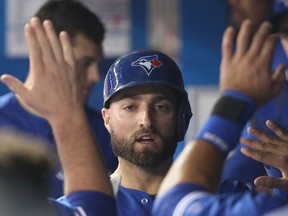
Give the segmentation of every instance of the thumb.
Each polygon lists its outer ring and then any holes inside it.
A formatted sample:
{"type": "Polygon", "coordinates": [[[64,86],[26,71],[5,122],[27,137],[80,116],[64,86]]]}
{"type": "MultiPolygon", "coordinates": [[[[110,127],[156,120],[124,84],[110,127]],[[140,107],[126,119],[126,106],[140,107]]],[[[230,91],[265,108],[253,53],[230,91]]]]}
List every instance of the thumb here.
{"type": "Polygon", "coordinates": [[[19,96],[23,96],[27,94],[28,92],[28,90],[20,80],[15,77],[11,75],[5,74],[4,73],[1,77],[1,82],[5,84],[11,91],[19,95],[19,96]]]}

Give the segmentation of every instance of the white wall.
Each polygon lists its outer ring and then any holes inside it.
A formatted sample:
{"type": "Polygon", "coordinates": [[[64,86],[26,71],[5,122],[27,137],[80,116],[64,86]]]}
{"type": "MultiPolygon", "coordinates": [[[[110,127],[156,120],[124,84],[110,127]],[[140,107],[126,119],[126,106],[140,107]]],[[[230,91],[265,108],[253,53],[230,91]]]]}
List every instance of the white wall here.
{"type": "Polygon", "coordinates": [[[220,94],[218,88],[218,86],[199,86],[195,87],[191,86],[187,86],[186,89],[188,93],[190,103],[192,108],[193,116],[190,122],[190,124],[187,133],[186,132],[185,143],[186,143],[190,140],[201,127],[210,114],[213,105],[218,98],[220,94]]]}

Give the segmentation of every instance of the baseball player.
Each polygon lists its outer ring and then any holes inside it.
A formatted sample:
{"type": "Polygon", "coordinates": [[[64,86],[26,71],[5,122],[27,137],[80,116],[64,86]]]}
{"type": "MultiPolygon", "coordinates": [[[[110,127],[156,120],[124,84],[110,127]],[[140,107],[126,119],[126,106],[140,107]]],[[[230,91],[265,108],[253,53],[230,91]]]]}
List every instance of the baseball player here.
{"type": "MultiPolygon", "coordinates": [[[[187,129],[192,113],[179,68],[171,58],[159,52],[152,50],[143,50],[129,53],[117,59],[107,72],[104,84],[104,107],[102,112],[105,125],[110,133],[113,149],[119,160],[119,166],[113,174],[112,179],[114,180],[115,176],[120,176],[121,182],[116,195],[116,202],[119,215],[150,215],[154,198],[158,190],[159,185],[173,162],[173,155],[177,145],[177,142],[182,140],[187,129]]],[[[69,195],[57,201],[66,203],[70,200],[71,206],[75,206],[69,195]]],[[[92,212],[91,205],[81,205],[86,212],[92,212]]],[[[82,196],[81,191],[77,195],[82,196]]]]}
{"type": "Polygon", "coordinates": [[[273,196],[263,193],[256,194],[250,191],[242,192],[234,194],[215,194],[215,189],[219,183],[221,173],[225,159],[230,150],[233,149],[238,142],[242,130],[246,123],[254,113],[256,108],[262,105],[279,93],[285,81],[285,68],[283,64],[278,66],[275,72],[271,74],[273,50],[277,42],[277,36],[273,36],[269,35],[272,28],[270,24],[264,22],[259,28],[254,37],[251,36],[251,21],[245,20],[242,25],[237,40],[235,53],[234,51],[233,40],[235,33],[234,28],[227,28],[223,37],[222,52],[223,53],[221,65],[220,87],[222,94],[214,106],[211,114],[201,130],[197,133],[192,142],[188,144],[172,167],[162,183],[158,193],[158,197],[153,207],[153,215],[158,216],[165,215],[175,215],[204,216],[249,215],[255,216],[279,212],[283,206],[287,215],[288,207],[288,200],[286,196],[281,196],[277,195],[273,196]],[[248,38],[253,38],[250,44],[248,38]]]}
{"type": "MultiPolygon", "coordinates": [[[[240,144],[236,146],[235,150],[231,152],[224,166],[222,177],[226,179],[239,180],[245,182],[250,188],[254,188],[254,179],[261,175],[267,175],[265,171],[276,173],[279,178],[280,173],[273,168],[265,164],[265,166],[257,161],[243,155],[240,150],[243,146],[240,144]]],[[[244,18],[251,18],[254,27],[258,27],[261,21],[274,19],[279,15],[280,10],[283,11],[283,2],[280,0],[268,0],[262,1],[254,0],[250,1],[248,0],[234,1],[228,1],[231,6],[230,12],[231,18],[236,26],[240,25],[244,18]],[[236,19],[238,17],[243,17],[240,20],[236,19]],[[274,6],[274,12],[273,9],[273,4],[274,6]],[[242,14],[238,16],[237,14],[242,14]]],[[[271,134],[271,131],[266,127],[265,122],[268,118],[285,127],[287,127],[287,112],[283,110],[288,104],[287,96],[288,90],[288,84],[286,82],[284,87],[280,94],[274,99],[261,108],[253,115],[252,120],[246,126],[243,131],[243,136],[249,138],[254,138],[247,132],[247,128],[252,125],[254,127],[271,134]]],[[[280,41],[279,42],[274,53],[272,68],[276,68],[280,63],[285,63],[287,66],[287,56],[280,41]]]]}
{"type": "MultiPolygon", "coordinates": [[[[92,13],[83,5],[76,1],[62,1],[49,1],[40,8],[36,14],[43,22],[46,18],[53,22],[58,34],[64,29],[68,32],[73,42],[73,49],[79,70],[79,80],[82,84],[83,102],[88,119],[98,141],[109,171],[113,172],[117,166],[117,159],[114,155],[110,143],[110,137],[108,132],[104,126],[101,113],[91,108],[86,104],[90,93],[94,84],[100,80],[100,73],[98,67],[99,62],[102,57],[102,42],[104,35],[104,27],[96,15],[92,13]]],[[[56,151],[56,148],[52,129],[48,122],[44,119],[34,110],[27,104],[13,93],[9,93],[0,97],[0,127],[10,127],[42,138],[51,143],[51,148],[56,151]]],[[[59,168],[55,174],[51,177],[51,197],[57,198],[63,195],[63,174],[59,168]]],[[[29,73],[25,82],[28,87],[33,79],[31,73],[29,73]]]]}

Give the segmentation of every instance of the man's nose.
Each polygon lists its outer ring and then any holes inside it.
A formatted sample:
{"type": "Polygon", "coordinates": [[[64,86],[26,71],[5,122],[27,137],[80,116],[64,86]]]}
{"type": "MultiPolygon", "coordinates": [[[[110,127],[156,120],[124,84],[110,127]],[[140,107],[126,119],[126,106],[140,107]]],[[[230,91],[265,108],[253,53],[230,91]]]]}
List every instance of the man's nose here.
{"type": "Polygon", "coordinates": [[[89,71],[88,78],[89,81],[93,83],[96,83],[100,81],[101,77],[99,67],[96,63],[94,66],[93,64],[89,71]]]}
{"type": "Polygon", "coordinates": [[[152,111],[148,108],[146,108],[140,112],[139,117],[139,126],[143,128],[149,128],[151,126],[152,120],[152,111]]]}

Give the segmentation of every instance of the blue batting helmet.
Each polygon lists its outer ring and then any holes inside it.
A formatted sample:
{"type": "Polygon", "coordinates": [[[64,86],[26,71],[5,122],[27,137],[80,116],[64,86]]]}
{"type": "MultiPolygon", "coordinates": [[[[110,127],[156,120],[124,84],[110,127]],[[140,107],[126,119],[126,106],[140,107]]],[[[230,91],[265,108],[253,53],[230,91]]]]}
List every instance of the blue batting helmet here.
{"type": "Polygon", "coordinates": [[[184,85],[182,75],[176,63],[168,56],[158,51],[152,50],[144,50],[140,51],[131,52],[119,58],[112,64],[107,73],[104,82],[104,89],[103,93],[104,101],[104,107],[109,108],[111,97],[121,90],[131,87],[146,84],[157,84],[167,86],[176,92],[181,97],[178,121],[179,122],[178,141],[182,141],[188,128],[192,113],[187,93],[184,88],[184,85]]]}

